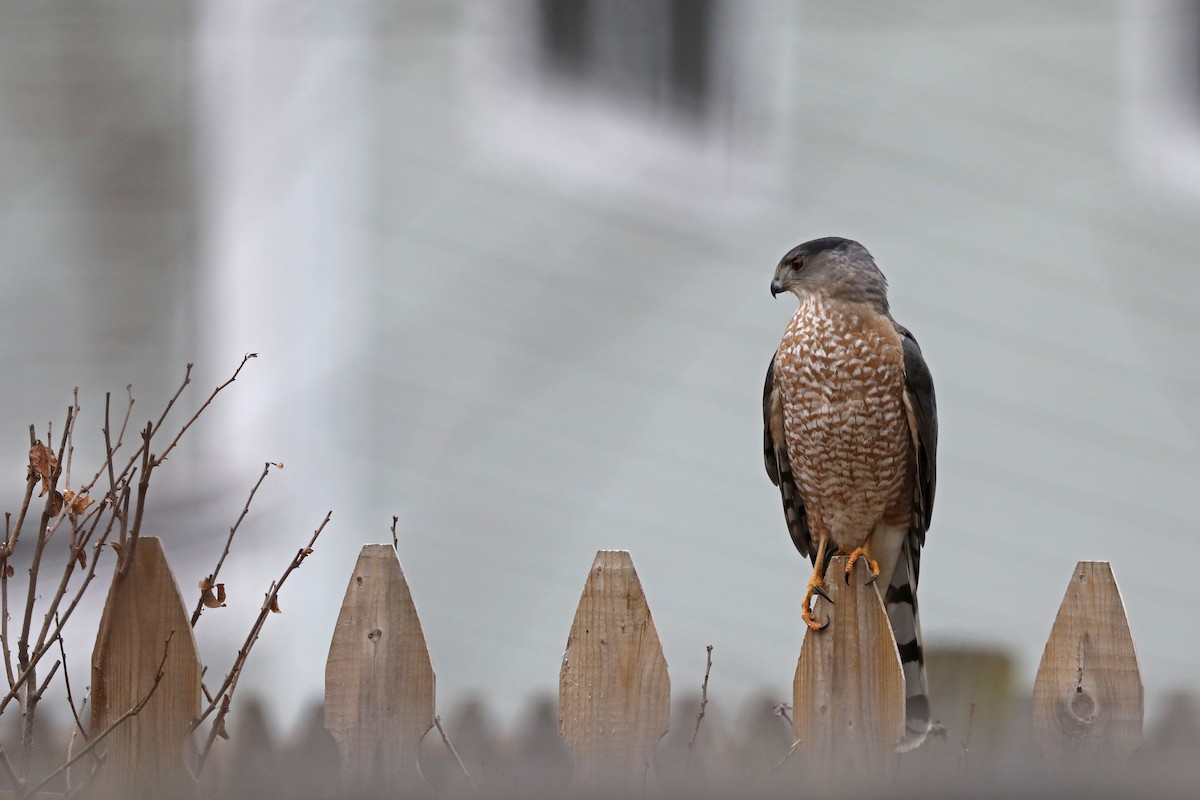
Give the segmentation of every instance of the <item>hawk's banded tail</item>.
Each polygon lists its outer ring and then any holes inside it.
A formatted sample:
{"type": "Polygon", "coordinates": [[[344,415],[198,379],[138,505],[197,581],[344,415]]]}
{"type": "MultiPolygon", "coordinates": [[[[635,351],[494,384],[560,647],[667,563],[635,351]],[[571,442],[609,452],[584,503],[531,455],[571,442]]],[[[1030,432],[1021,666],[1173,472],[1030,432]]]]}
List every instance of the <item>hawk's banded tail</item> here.
{"type": "Polygon", "coordinates": [[[909,539],[903,545],[884,598],[886,610],[898,649],[906,685],[906,730],[897,749],[903,753],[923,744],[931,726],[931,717],[915,589],[918,566],[912,550],[912,543],[909,539]]]}

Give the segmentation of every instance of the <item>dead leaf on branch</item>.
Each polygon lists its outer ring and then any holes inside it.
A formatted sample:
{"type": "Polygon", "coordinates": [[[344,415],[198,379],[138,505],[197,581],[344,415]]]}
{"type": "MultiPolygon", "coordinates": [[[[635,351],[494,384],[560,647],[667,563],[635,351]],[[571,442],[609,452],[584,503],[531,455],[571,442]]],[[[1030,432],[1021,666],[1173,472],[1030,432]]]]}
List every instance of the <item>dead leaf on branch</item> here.
{"type": "Polygon", "coordinates": [[[6,563],[4,567],[4,575],[9,578],[13,577],[14,573],[14,569],[11,564],[6,563]]]}
{"type": "Polygon", "coordinates": [[[58,460],[51,448],[38,439],[29,452],[29,468],[32,476],[36,479],[40,479],[42,483],[42,489],[38,496],[43,496],[50,488],[52,479],[58,467],[58,460]]]}
{"type": "Polygon", "coordinates": [[[68,513],[72,516],[77,516],[84,513],[94,500],[85,494],[76,495],[73,491],[68,491],[63,495],[68,505],[68,513]]]}
{"type": "Polygon", "coordinates": [[[271,598],[270,606],[269,608],[271,612],[276,613],[281,613],[277,595],[271,598]]]}
{"type": "Polygon", "coordinates": [[[205,607],[213,608],[226,607],[226,600],[225,585],[222,583],[213,583],[214,578],[211,574],[199,582],[199,587],[201,591],[201,601],[205,607]]]}
{"type": "Polygon", "coordinates": [[[74,549],[74,557],[78,563],[81,569],[86,569],[87,565],[87,559],[85,550],[82,546],[74,549]]]}
{"type": "Polygon", "coordinates": [[[64,502],[64,498],[63,494],[55,490],[48,505],[50,517],[57,517],[63,509],[64,502]]]}

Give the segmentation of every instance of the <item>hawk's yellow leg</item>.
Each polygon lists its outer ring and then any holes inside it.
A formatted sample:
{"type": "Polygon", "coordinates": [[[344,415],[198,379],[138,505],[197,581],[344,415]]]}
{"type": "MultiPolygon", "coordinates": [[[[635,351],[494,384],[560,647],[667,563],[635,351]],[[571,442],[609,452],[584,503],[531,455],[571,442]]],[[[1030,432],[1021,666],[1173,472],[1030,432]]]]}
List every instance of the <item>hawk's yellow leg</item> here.
{"type": "Polygon", "coordinates": [[[808,583],[802,604],[802,618],[810,630],[817,631],[821,630],[828,626],[829,622],[828,618],[823,622],[817,621],[810,606],[815,595],[819,595],[830,601],[829,596],[826,592],[823,578],[825,566],[825,553],[827,542],[827,537],[820,537],[818,545],[813,573],[808,583]]]}
{"type": "MultiPolygon", "coordinates": [[[[845,569],[845,580],[848,585],[851,575],[859,558],[865,558],[871,574],[865,584],[873,583],[878,577],[880,573],[880,568],[878,562],[872,558],[870,554],[865,547],[858,547],[852,551],[844,554],[849,555],[845,569]]],[[[841,550],[839,548],[839,554],[843,554],[841,550]]]]}

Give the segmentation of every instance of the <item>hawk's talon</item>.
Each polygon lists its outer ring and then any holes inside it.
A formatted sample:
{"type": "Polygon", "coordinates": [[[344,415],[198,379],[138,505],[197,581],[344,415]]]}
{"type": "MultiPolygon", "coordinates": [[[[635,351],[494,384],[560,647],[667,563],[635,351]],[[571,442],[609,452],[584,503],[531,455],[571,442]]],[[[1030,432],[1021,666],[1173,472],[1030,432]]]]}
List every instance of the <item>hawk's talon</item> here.
{"type": "Polygon", "coordinates": [[[835,602],[830,594],[828,593],[823,584],[817,584],[813,586],[813,591],[831,604],[835,604],[835,602]]]}
{"type": "Polygon", "coordinates": [[[880,570],[878,562],[870,556],[864,547],[859,547],[848,554],[848,558],[845,570],[845,580],[847,585],[849,585],[851,575],[859,558],[865,558],[870,573],[864,585],[869,585],[879,578],[880,570]]]}
{"type": "Polygon", "coordinates": [[[812,610],[806,605],[802,613],[802,618],[809,630],[816,632],[822,631],[830,625],[830,619],[827,615],[824,622],[818,622],[814,616],[812,610]]]}
{"type": "Polygon", "coordinates": [[[830,620],[827,616],[824,622],[818,622],[813,613],[811,606],[814,595],[818,595],[832,603],[830,598],[820,578],[815,575],[808,583],[802,604],[802,619],[811,631],[821,631],[830,625],[830,620]]]}

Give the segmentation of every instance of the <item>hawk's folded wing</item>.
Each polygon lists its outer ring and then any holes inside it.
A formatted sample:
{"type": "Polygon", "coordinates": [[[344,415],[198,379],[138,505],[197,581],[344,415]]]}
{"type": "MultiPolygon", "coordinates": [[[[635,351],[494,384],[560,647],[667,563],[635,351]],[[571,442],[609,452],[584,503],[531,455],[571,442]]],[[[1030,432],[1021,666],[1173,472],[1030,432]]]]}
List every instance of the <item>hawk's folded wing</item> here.
{"type": "Polygon", "coordinates": [[[775,356],[773,356],[766,375],[763,400],[764,434],[764,458],[766,470],[772,482],[780,488],[785,515],[790,535],[800,553],[815,561],[816,553],[809,529],[806,510],[793,476],[784,435],[784,420],[782,400],[774,379],[775,356]]]}

